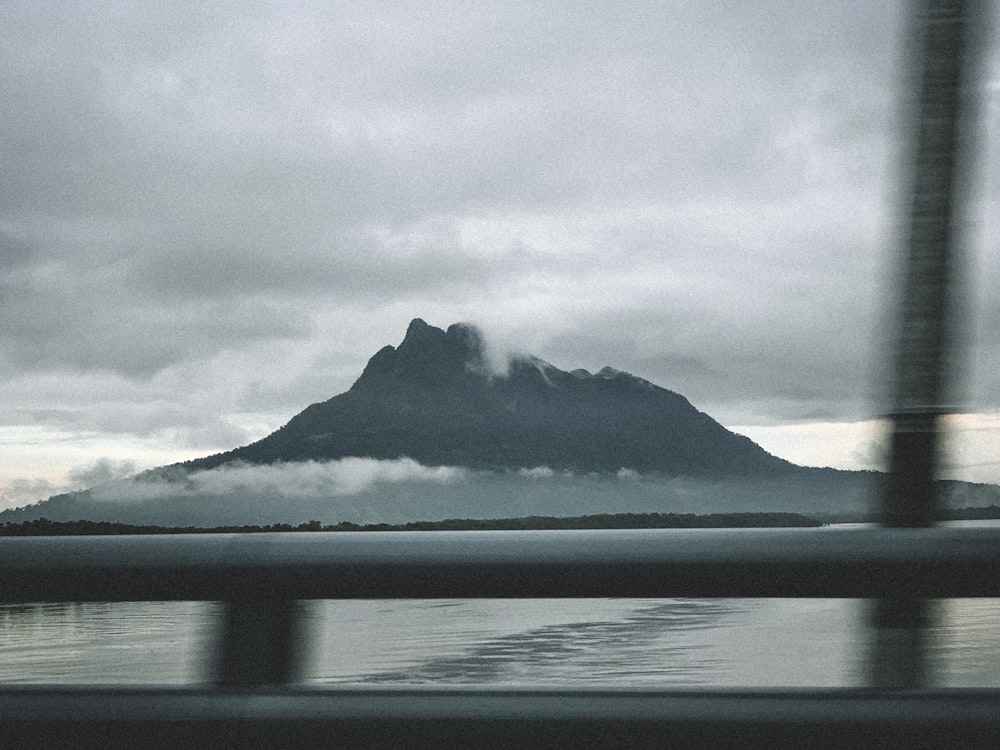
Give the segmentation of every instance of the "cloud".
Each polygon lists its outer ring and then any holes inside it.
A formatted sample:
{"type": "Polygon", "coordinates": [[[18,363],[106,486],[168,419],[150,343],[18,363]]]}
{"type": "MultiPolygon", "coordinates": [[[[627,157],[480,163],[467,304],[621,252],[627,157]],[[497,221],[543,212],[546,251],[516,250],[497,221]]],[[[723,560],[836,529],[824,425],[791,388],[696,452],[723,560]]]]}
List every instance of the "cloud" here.
{"type": "Polygon", "coordinates": [[[523,468],[518,470],[518,476],[534,479],[547,479],[553,477],[555,473],[550,467],[542,466],[530,468],[523,468]]]}
{"type": "MultiPolygon", "coordinates": [[[[19,340],[50,343],[13,349],[24,365],[116,369],[131,376],[147,376],[186,358],[265,338],[309,340],[315,334],[301,305],[325,296],[408,299],[518,297],[550,275],[576,288],[591,276],[616,284],[618,304],[637,290],[620,269],[641,268],[647,280],[676,273],[675,262],[647,265],[661,250],[652,236],[635,237],[623,217],[605,228],[619,237],[598,247],[540,248],[537,235],[482,256],[482,241],[456,242],[455,230],[481,217],[519,215],[574,226],[600,206],[645,204],[664,217],[648,229],[658,237],[674,237],[669,257],[692,239],[677,206],[713,200],[694,228],[730,226],[712,252],[732,246],[733,234],[766,222],[771,208],[747,197],[766,195],[773,205],[796,183],[787,170],[813,168],[829,184],[832,164],[872,165],[871,140],[881,138],[887,65],[840,54],[844,41],[813,17],[790,35],[770,26],[792,11],[718,15],[697,5],[622,11],[598,3],[586,10],[557,4],[553,12],[502,7],[488,14],[443,7],[417,13],[392,4],[364,16],[311,6],[274,16],[263,9],[245,9],[237,15],[192,7],[169,14],[142,5],[87,19],[93,37],[77,34],[71,20],[40,28],[37,16],[8,11],[22,54],[34,44],[64,51],[46,70],[14,65],[13,80],[27,93],[24,113],[52,131],[44,149],[11,152],[15,176],[52,172],[78,209],[58,211],[58,219],[78,222],[69,238],[42,238],[22,213],[8,218],[44,243],[54,273],[24,289],[16,307],[24,312],[19,340]],[[851,88],[837,88],[820,65],[804,70],[799,56],[806,50],[851,77],[851,88]],[[843,156],[853,143],[864,158],[843,156]],[[81,240],[79,217],[91,223],[81,240]],[[109,304],[128,314],[108,317],[109,304]],[[747,207],[737,226],[732,212],[747,207]]],[[[11,184],[10,194],[39,195],[38,186],[11,184]]],[[[695,290],[713,281],[711,272],[688,277],[695,290]]],[[[871,183],[871,175],[837,175],[839,181],[871,183]]],[[[859,30],[862,40],[874,22],[868,11],[859,30]]]]}
{"type": "Polygon", "coordinates": [[[136,469],[134,463],[130,461],[117,461],[107,458],[102,458],[90,466],[79,467],[70,473],[70,479],[73,484],[85,488],[106,485],[117,480],[125,479],[135,474],[136,469]]]}
{"type": "Polygon", "coordinates": [[[345,458],[329,462],[310,462],[280,466],[246,466],[224,467],[214,470],[194,473],[188,478],[198,492],[221,493],[252,488],[258,492],[294,495],[332,496],[354,495],[367,491],[381,484],[396,484],[410,482],[446,483],[461,480],[465,471],[455,467],[425,467],[408,458],[386,461],[368,458],[345,458]]]}
{"type": "Polygon", "coordinates": [[[504,472],[472,471],[455,467],[427,467],[410,460],[343,459],[338,461],[294,463],[265,466],[231,466],[188,474],[166,471],[113,481],[80,493],[60,496],[41,504],[8,513],[4,520],[18,521],[44,516],[52,520],[85,519],[182,526],[197,525],[300,523],[314,519],[328,525],[344,521],[355,523],[397,523],[454,518],[512,518],[536,515],[573,516],[603,513],[689,513],[762,511],[830,512],[863,509],[867,496],[867,477],[853,476],[834,483],[829,476],[799,477],[789,481],[714,481],[646,475],[624,470],[615,475],[578,475],[541,469],[504,472]]]}
{"type": "MultiPolygon", "coordinates": [[[[236,426],[247,411],[279,424],[307,405],[346,391],[373,353],[400,340],[411,317],[422,317],[439,326],[470,320],[486,331],[493,359],[528,351],[566,369],[615,366],[680,392],[724,422],[789,420],[820,408],[840,419],[859,419],[871,411],[885,270],[897,230],[895,107],[905,3],[817,5],[776,0],[723,8],[719,3],[439,3],[228,5],[140,0],[60,9],[15,2],[0,6],[7,41],[0,53],[0,92],[6,104],[0,178],[0,429],[32,424],[39,413],[67,428],[180,442],[211,453],[257,437],[236,426]]],[[[985,227],[978,245],[971,404],[996,408],[999,317],[986,280],[997,276],[996,228],[985,227]]],[[[983,176],[982,213],[993,214],[998,186],[983,176]]]]}
{"type": "MultiPolygon", "coordinates": [[[[445,484],[458,482],[466,478],[467,470],[457,467],[426,467],[408,458],[390,460],[351,457],[332,461],[320,462],[313,461],[271,465],[236,464],[185,474],[181,480],[168,472],[166,480],[159,474],[143,476],[134,481],[96,487],[91,494],[96,501],[150,501],[170,498],[180,494],[191,496],[224,496],[238,494],[266,496],[276,501],[286,498],[322,498],[360,495],[382,485],[405,484],[445,484]]],[[[96,476],[106,472],[108,467],[103,463],[92,471],[96,476]]]]}
{"type": "Polygon", "coordinates": [[[30,479],[15,477],[6,480],[0,493],[0,510],[19,507],[35,503],[69,488],[58,486],[45,479],[30,479]]]}

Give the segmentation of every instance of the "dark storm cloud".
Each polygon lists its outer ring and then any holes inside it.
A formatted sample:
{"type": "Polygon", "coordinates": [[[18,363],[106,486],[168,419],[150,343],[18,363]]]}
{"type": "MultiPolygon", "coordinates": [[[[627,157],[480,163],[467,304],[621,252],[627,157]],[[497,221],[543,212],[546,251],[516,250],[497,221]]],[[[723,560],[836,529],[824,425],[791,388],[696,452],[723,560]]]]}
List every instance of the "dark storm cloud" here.
{"type": "MultiPolygon", "coordinates": [[[[847,147],[885,119],[885,63],[868,56],[855,59],[830,30],[819,12],[761,7],[752,15],[713,5],[621,8],[616,4],[555,4],[520,13],[485,13],[442,4],[433,15],[391,6],[369,13],[335,7],[269,16],[261,6],[212,15],[191,8],[145,17],[132,6],[122,24],[116,10],[73,29],[75,19],[56,19],[25,32],[10,54],[17,58],[11,98],[20,112],[10,149],[9,194],[27,202],[44,196],[66,207],[133,210],[223,221],[274,211],[282,226],[307,218],[329,222],[412,219],[428,212],[526,206],[534,210],[586,198],[714,192],[724,186],[788,191],[798,182],[773,163],[788,160],[777,124],[824,106],[818,122],[801,122],[847,147]]],[[[884,29],[887,14],[881,7],[871,23],[884,29]]]]}
{"type": "Polygon", "coordinates": [[[306,338],[311,329],[311,320],[300,311],[276,301],[223,295],[183,300],[173,299],[170,305],[151,303],[131,282],[128,261],[91,265],[69,254],[64,258],[48,258],[34,265],[24,263],[0,275],[5,308],[4,329],[0,339],[4,344],[4,366],[14,371],[25,368],[72,371],[106,370],[132,377],[146,377],[179,360],[216,356],[227,341],[245,345],[261,339],[306,338]]]}

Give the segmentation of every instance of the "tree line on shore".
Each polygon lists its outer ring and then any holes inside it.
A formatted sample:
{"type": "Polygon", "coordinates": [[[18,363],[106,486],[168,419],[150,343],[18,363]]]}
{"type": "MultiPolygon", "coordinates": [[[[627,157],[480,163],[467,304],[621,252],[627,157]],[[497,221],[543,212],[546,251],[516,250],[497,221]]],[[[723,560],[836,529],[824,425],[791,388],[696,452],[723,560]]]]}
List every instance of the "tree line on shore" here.
{"type": "Polygon", "coordinates": [[[284,523],[261,525],[224,525],[211,527],[139,525],[106,521],[51,521],[46,518],[0,525],[0,536],[62,536],[87,535],[226,533],[384,531],[539,530],[590,529],[717,528],[816,527],[824,524],[813,518],[795,513],[773,512],[706,514],[642,513],[602,514],[568,517],[534,516],[504,519],[449,519],[438,521],[422,521],[399,524],[356,524],[347,521],[325,525],[315,519],[295,525],[284,523]]]}
{"type": "MultiPolygon", "coordinates": [[[[499,519],[449,519],[437,521],[420,521],[397,524],[380,523],[360,524],[345,521],[335,524],[326,524],[313,520],[297,524],[281,523],[265,525],[221,525],[213,527],[142,525],[105,521],[53,521],[43,518],[20,522],[6,522],[0,526],[0,536],[39,536],[181,534],[216,533],[418,531],[619,529],[748,528],[775,528],[816,527],[839,522],[876,522],[874,515],[813,517],[789,512],[737,512],[704,514],[678,513],[634,513],[598,514],[569,517],[539,516],[499,519]]],[[[942,510],[940,521],[1000,519],[1000,505],[942,510]]]]}

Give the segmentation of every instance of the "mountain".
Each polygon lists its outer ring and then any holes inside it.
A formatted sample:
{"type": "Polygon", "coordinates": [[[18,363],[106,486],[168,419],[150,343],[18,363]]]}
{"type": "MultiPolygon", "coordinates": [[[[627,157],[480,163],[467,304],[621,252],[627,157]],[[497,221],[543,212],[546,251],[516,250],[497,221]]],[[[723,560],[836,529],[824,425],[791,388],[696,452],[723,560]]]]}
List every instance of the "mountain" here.
{"type": "MultiPolygon", "coordinates": [[[[85,520],[180,526],[298,523],[399,523],[457,518],[502,518],[623,513],[679,513],[788,512],[816,514],[859,513],[872,508],[880,474],[800,467],[773,456],[745,437],[730,432],[678,394],[608,366],[594,374],[583,370],[563,371],[532,355],[513,359],[503,374],[491,369],[482,338],[474,327],[458,323],[443,331],[416,318],[398,347],[386,346],[375,354],[350,390],[305,409],[277,431],[250,445],[185,463],[151,470],[132,478],[58,496],[27,507],[0,512],[0,523],[47,518],[54,521],[85,520]]],[[[942,485],[949,507],[999,505],[999,487],[953,482],[942,485]]]]}
{"type": "Polygon", "coordinates": [[[454,324],[444,331],[415,318],[399,347],[386,346],[374,355],[349,391],[305,409],[279,430],[248,446],[183,464],[187,470],[209,469],[233,462],[264,464],[361,456],[385,459],[408,457],[428,466],[458,466],[488,470],[543,467],[580,473],[630,470],[674,476],[727,478],[777,477],[799,468],[768,453],[747,438],[731,432],[691,405],[686,398],[638,377],[607,367],[593,374],[585,370],[563,371],[540,359],[528,356],[512,359],[505,374],[491,372],[481,334],[471,325],[454,324]]]}

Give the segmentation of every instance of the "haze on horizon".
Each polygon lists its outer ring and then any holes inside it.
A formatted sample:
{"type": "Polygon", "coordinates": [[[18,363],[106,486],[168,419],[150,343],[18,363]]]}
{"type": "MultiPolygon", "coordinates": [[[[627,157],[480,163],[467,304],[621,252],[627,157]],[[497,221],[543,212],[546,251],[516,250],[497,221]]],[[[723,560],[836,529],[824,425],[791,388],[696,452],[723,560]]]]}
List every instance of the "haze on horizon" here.
{"type": "MultiPolygon", "coordinates": [[[[866,469],[880,465],[880,377],[904,183],[900,176],[904,2],[613,3],[375,4],[248,4],[113,2],[97,6],[13,1],[0,6],[6,42],[0,53],[0,87],[5,99],[0,212],[0,507],[15,506],[154,466],[234,448],[265,435],[306,406],[346,391],[378,348],[400,342],[411,317],[438,326],[471,320],[500,351],[528,351],[563,369],[616,367],[677,392],[727,426],[796,463],[866,469]]],[[[1000,303],[990,285],[1000,270],[999,36],[995,14],[981,33],[985,60],[978,94],[981,131],[968,225],[966,362],[948,477],[1000,482],[1000,303]]]]}

